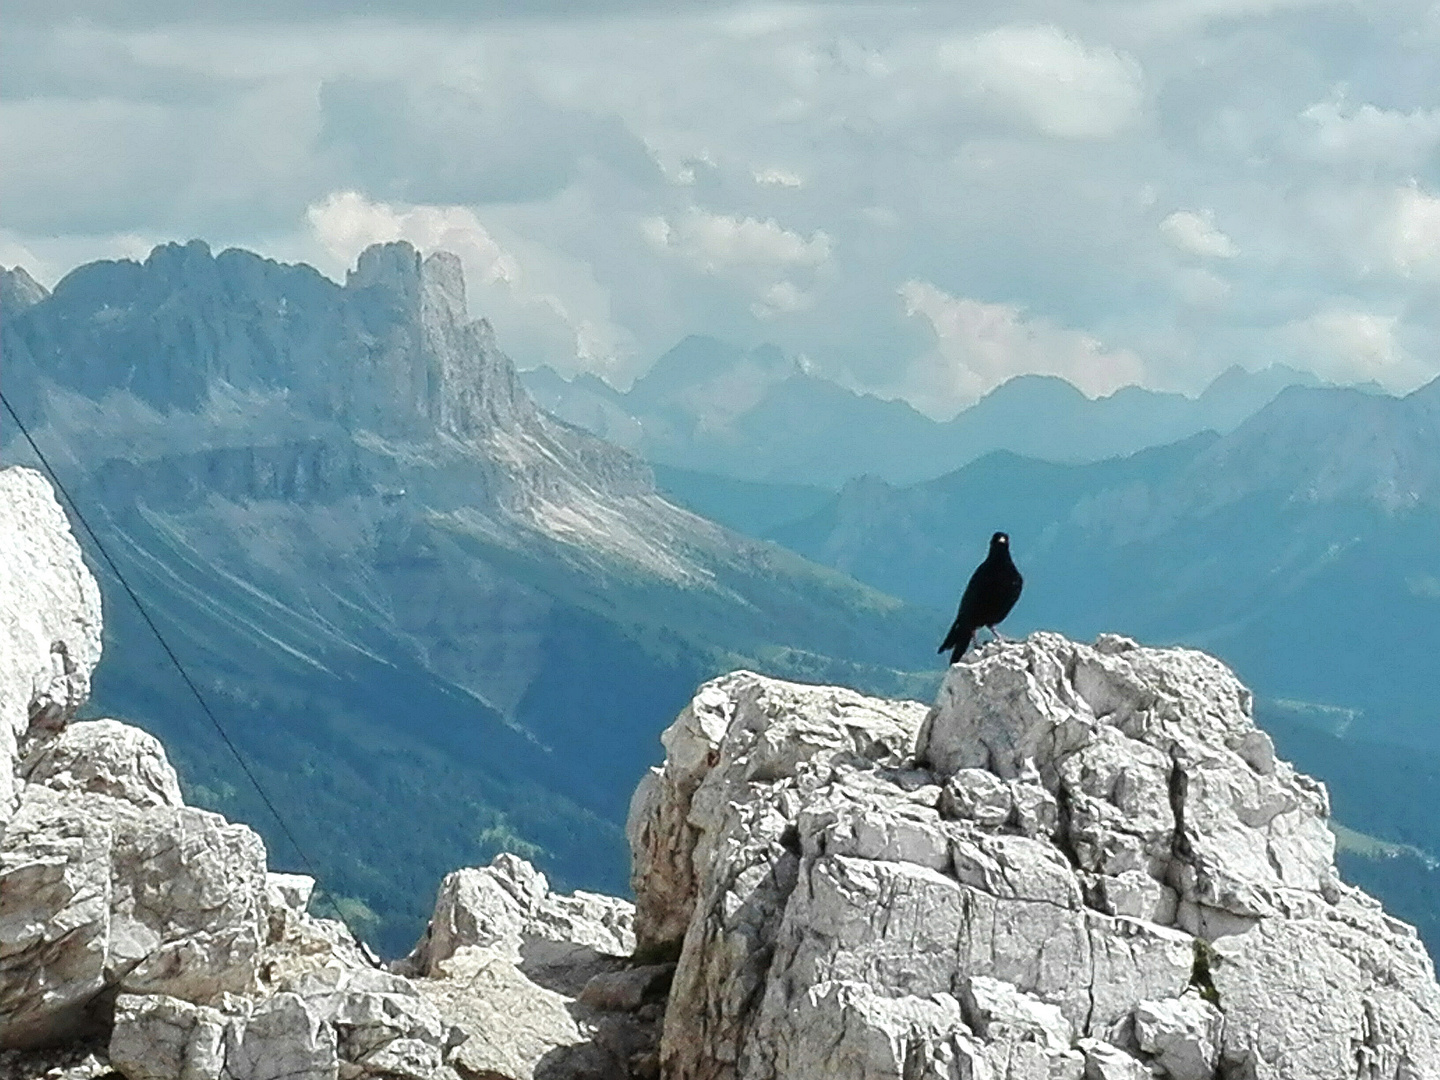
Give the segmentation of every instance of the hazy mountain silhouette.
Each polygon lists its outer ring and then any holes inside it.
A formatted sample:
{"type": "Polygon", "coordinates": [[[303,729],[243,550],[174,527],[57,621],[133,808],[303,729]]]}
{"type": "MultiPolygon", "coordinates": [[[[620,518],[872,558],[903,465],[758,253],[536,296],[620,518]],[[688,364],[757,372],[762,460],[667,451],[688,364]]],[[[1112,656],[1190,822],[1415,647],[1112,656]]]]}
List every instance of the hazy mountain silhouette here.
{"type": "Polygon", "coordinates": [[[733,478],[835,487],[856,475],[873,475],[900,484],[936,477],[997,449],[1053,461],[1088,462],[1171,442],[1205,430],[1228,432],[1290,385],[1316,385],[1314,376],[1278,365],[1253,373],[1232,367],[1196,398],[1128,386],[1105,398],[1091,399],[1063,379],[1032,374],[1011,379],[947,422],[935,422],[903,402],[858,393],[813,374],[769,345],[749,350],[698,335],[681,341],[624,394],[590,374],[566,380],[547,367],[520,375],[543,409],[632,450],[656,463],[733,478]]]}

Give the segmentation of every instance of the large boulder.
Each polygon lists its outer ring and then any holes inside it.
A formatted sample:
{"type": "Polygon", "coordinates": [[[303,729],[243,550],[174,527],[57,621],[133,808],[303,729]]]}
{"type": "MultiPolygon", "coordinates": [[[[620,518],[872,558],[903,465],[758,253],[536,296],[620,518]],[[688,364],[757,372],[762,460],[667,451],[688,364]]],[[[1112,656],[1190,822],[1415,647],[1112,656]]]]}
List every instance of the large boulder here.
{"type": "Polygon", "coordinates": [[[46,481],[33,471],[14,468],[0,472],[0,1048],[54,1045],[106,1024],[110,1000],[119,992],[158,992],[200,1002],[253,988],[266,919],[264,847],[255,832],[210,813],[184,806],[175,772],[154,737],[113,720],[70,723],[88,693],[90,674],[99,657],[101,628],[99,592],[46,481]]]}
{"type": "Polygon", "coordinates": [[[1325,789],[1275,757],[1269,739],[1252,724],[1250,694],[1220,662],[1190,649],[1148,649],[1111,635],[1090,646],[1039,633],[1024,642],[990,645],[949,670],[934,709],[737,673],[707,684],[664,736],[668,759],[637,790],[629,823],[640,948],[680,954],[661,1043],[664,1075],[675,1080],[906,1078],[1250,1077],[1295,1080],[1360,1075],[1369,1080],[1440,1078],[1440,987],[1417,935],[1336,877],[1325,789]]]}
{"type": "Polygon", "coordinates": [[[254,832],[206,811],[184,807],[140,807],[105,796],[59,792],[30,783],[0,842],[0,1016],[4,1016],[3,1042],[14,1046],[53,1043],[83,1031],[93,1019],[91,1005],[104,1005],[106,992],[155,992],[201,1002],[252,989],[266,921],[264,847],[254,832]]]}
{"type": "Polygon", "coordinates": [[[59,733],[40,742],[18,763],[18,774],[23,781],[61,792],[86,792],[105,795],[142,808],[161,807],[177,808],[184,806],[177,775],[159,741],[147,732],[114,720],[104,719],[70,724],[59,733]]]}

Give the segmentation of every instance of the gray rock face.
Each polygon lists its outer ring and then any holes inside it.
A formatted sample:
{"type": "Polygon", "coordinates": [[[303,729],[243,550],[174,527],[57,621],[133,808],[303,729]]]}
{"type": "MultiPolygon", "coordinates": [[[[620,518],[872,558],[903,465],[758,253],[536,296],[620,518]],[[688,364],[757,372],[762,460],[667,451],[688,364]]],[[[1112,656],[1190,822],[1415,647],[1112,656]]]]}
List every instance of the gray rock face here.
{"type": "Polygon", "coordinates": [[[1440,987],[1416,934],[1335,876],[1325,789],[1279,760],[1250,717],[1250,694],[1221,663],[1195,651],[1147,649],[1113,636],[1089,646],[1041,633],[1022,643],[990,646],[950,670],[933,710],[738,673],[707,684],[664,736],[668,759],[637,790],[629,824],[641,948],[680,950],[661,1046],[664,1075],[675,1078],[944,1077],[1202,1078],[1440,1077],[1440,987]]]}
{"type": "Polygon", "coordinates": [[[669,966],[632,966],[634,908],[627,901],[584,892],[552,894],[544,875],[514,855],[500,854],[488,868],[466,868],[448,875],[441,884],[430,925],[413,954],[395,967],[414,976],[418,991],[433,1004],[452,1035],[446,1061],[463,1076],[502,1077],[511,1080],[559,1080],[571,1077],[627,1077],[635,1073],[631,1063],[653,1055],[658,1036],[658,1018],[669,966]]]}
{"type": "Polygon", "coordinates": [[[568,896],[551,893],[545,876],[523,859],[503,852],[487,868],[465,868],[449,874],[441,883],[433,915],[423,939],[403,965],[406,970],[425,975],[436,974],[441,964],[462,948],[473,945],[490,948],[519,962],[523,958],[533,964],[574,964],[581,953],[626,957],[634,950],[633,907],[624,900],[580,891],[568,896]]]}
{"type": "Polygon", "coordinates": [[[253,831],[208,812],[188,807],[138,806],[110,796],[62,791],[31,782],[0,841],[0,1016],[5,1018],[3,1040],[10,1045],[51,1043],[80,1031],[91,1018],[88,1009],[105,990],[164,993],[202,1002],[251,989],[264,936],[264,847],[253,831]]]}
{"type": "Polygon", "coordinates": [[[20,751],[32,734],[62,728],[88,696],[89,678],[101,652],[101,607],[98,586],[86,566],[63,513],[44,477],[30,469],[11,468],[0,471],[0,827],[13,814],[18,796],[15,770],[20,751]]]}
{"type": "Polygon", "coordinates": [[[177,776],[158,740],[137,728],[109,719],[70,724],[54,737],[37,744],[19,764],[19,775],[25,782],[64,792],[85,792],[104,795],[144,808],[161,807],[181,808],[184,804],[177,776]]]}

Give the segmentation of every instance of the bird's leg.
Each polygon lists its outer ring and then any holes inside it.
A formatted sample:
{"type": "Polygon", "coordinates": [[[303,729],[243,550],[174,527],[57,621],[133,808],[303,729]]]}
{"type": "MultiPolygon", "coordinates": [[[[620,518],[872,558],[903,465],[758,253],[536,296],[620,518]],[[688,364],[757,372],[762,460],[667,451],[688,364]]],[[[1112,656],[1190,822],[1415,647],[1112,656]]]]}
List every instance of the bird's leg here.
{"type": "Polygon", "coordinates": [[[1009,643],[1010,639],[1007,638],[992,626],[985,628],[988,629],[992,635],[992,641],[995,641],[1005,643],[1009,643]]]}

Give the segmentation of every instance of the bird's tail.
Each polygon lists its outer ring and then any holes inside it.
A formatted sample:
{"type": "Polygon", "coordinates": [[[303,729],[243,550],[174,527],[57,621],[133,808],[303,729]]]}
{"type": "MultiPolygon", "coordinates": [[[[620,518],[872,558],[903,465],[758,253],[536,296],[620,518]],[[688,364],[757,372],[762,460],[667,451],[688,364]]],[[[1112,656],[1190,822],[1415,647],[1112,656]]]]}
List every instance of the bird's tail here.
{"type": "Polygon", "coordinates": [[[964,635],[963,640],[957,640],[951,656],[951,664],[957,663],[969,649],[976,633],[973,630],[968,632],[964,635]]]}
{"type": "Polygon", "coordinates": [[[952,649],[950,664],[957,663],[969,649],[975,634],[975,630],[965,628],[957,624],[953,626],[936,652],[943,653],[948,649],[952,649]]]}

